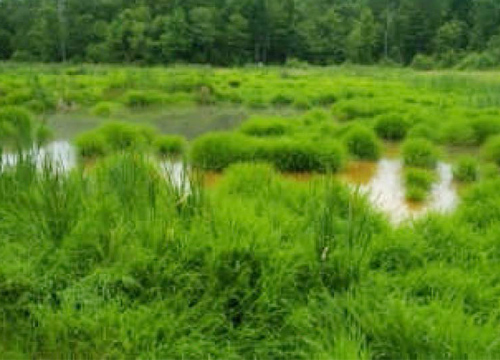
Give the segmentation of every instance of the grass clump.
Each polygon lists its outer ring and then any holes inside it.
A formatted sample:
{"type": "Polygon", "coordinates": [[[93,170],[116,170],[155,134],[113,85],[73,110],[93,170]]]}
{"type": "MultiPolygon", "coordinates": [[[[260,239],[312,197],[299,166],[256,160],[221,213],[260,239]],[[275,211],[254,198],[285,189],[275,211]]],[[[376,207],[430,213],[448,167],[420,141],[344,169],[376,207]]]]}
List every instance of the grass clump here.
{"type": "Polygon", "coordinates": [[[482,152],[483,156],[486,160],[494,162],[498,166],[500,166],[500,136],[495,136],[491,138],[483,145],[482,150],[482,152]]]}
{"type": "Polygon", "coordinates": [[[290,120],[288,120],[277,118],[255,118],[247,121],[240,127],[240,131],[247,135],[259,137],[274,136],[281,136],[291,132],[290,120]]]}
{"type": "Polygon", "coordinates": [[[107,155],[110,151],[110,147],[106,140],[105,136],[101,133],[94,130],[78,135],[75,140],[74,144],[77,149],[78,154],[81,158],[86,160],[93,159],[107,155]]]}
{"type": "Polygon", "coordinates": [[[205,170],[220,171],[226,168],[233,163],[252,161],[255,155],[255,144],[256,140],[242,134],[225,132],[218,133],[210,133],[202,136],[194,140],[191,147],[190,156],[191,161],[194,166],[205,170]]]}
{"type": "Polygon", "coordinates": [[[118,104],[110,102],[99,102],[91,109],[91,113],[96,116],[108,118],[112,115],[114,114],[118,107],[118,104]]]}
{"type": "Polygon", "coordinates": [[[125,104],[129,107],[134,108],[143,108],[155,105],[161,104],[164,100],[164,95],[158,92],[152,91],[145,91],[129,90],[124,96],[123,100],[125,104]]]}
{"type": "Polygon", "coordinates": [[[454,179],[458,181],[467,183],[477,181],[479,177],[479,162],[473,157],[468,156],[466,157],[461,157],[456,163],[453,170],[454,179]]]}
{"type": "Polygon", "coordinates": [[[154,142],[154,146],[156,151],[160,156],[167,157],[178,157],[183,155],[187,147],[187,141],[184,137],[176,135],[164,135],[156,138],[154,142]]]}
{"type": "Polygon", "coordinates": [[[359,159],[368,160],[376,160],[380,158],[381,152],[381,145],[374,132],[366,127],[360,126],[355,126],[350,129],[344,137],[344,141],[349,152],[352,155],[359,159]]]}
{"type": "Polygon", "coordinates": [[[17,149],[17,150],[30,148],[34,145],[41,146],[52,136],[52,132],[48,129],[46,125],[37,121],[31,112],[22,107],[12,106],[8,106],[0,108],[0,147],[4,146],[17,149]]]}
{"type": "Polygon", "coordinates": [[[389,107],[384,103],[379,101],[364,99],[351,99],[340,101],[333,105],[333,115],[341,121],[349,121],[354,120],[360,118],[371,118],[381,114],[389,110],[389,107]]]}
{"type": "Polygon", "coordinates": [[[151,146],[155,138],[156,130],[152,127],[145,125],[139,125],[122,122],[107,122],[98,128],[85,133],[80,134],[75,141],[75,145],[80,155],[85,158],[91,158],[105,155],[111,152],[117,152],[129,150],[148,150],[151,146]]]}
{"type": "Polygon", "coordinates": [[[288,139],[283,139],[278,141],[269,141],[257,143],[255,152],[258,161],[266,161],[274,165],[278,170],[286,172],[337,172],[343,167],[345,155],[341,146],[335,142],[323,143],[314,143],[308,140],[288,139]]]}
{"type": "Polygon", "coordinates": [[[420,138],[415,139],[409,139],[403,144],[402,149],[402,155],[404,164],[407,166],[423,168],[428,168],[432,169],[436,167],[438,160],[438,151],[434,145],[430,141],[420,138]]]}
{"type": "Polygon", "coordinates": [[[435,180],[435,174],[428,170],[417,168],[409,168],[404,171],[406,194],[406,199],[410,201],[419,202],[426,200],[431,189],[432,185],[435,180]]]}
{"type": "Polygon", "coordinates": [[[403,140],[406,136],[410,126],[409,121],[400,114],[393,113],[391,114],[381,115],[376,119],[375,130],[379,137],[386,140],[397,141],[403,140]]]}
{"type": "Polygon", "coordinates": [[[255,138],[237,133],[211,133],[202,136],[194,141],[191,148],[191,160],[196,167],[207,170],[220,171],[235,163],[242,162],[266,162],[274,165],[276,169],[286,172],[335,172],[341,169],[344,163],[344,150],[340,145],[334,142],[322,143],[315,143],[306,139],[284,138],[274,139],[255,138]]]}

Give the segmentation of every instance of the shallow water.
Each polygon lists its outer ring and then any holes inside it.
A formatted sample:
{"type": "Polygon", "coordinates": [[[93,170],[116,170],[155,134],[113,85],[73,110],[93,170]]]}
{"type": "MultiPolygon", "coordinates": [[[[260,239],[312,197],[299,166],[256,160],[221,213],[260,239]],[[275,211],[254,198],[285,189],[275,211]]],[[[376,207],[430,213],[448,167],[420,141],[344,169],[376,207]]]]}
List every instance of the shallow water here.
{"type": "MultiPolygon", "coordinates": [[[[421,204],[409,203],[405,198],[405,189],[402,176],[403,168],[401,161],[396,158],[384,158],[377,163],[369,162],[352,162],[344,172],[339,175],[340,179],[364,192],[375,207],[387,214],[393,223],[400,223],[406,220],[416,218],[430,212],[448,213],[454,210],[458,203],[457,190],[453,182],[452,166],[446,163],[439,163],[437,170],[439,180],[434,184],[428,201],[421,204]]],[[[64,170],[70,169],[76,165],[77,161],[76,151],[72,145],[66,141],[56,141],[41,149],[36,155],[38,164],[42,163],[45,158],[54,162],[64,170]]],[[[185,177],[185,169],[181,162],[162,162],[162,167],[172,183],[179,187],[186,186],[185,177]]],[[[311,174],[287,174],[286,177],[301,182],[310,181],[311,174]]],[[[221,176],[208,173],[205,180],[207,186],[212,186],[218,182],[221,176]]],[[[2,160],[4,164],[13,165],[17,160],[17,156],[10,154],[4,154],[2,160]]]]}
{"type": "Polygon", "coordinates": [[[458,203],[458,199],[457,190],[453,183],[453,177],[451,165],[444,163],[439,163],[437,168],[438,180],[433,186],[429,199],[424,203],[419,204],[408,202],[405,198],[405,188],[403,180],[403,166],[401,160],[384,158],[377,163],[372,165],[375,169],[374,174],[368,182],[366,182],[366,170],[360,178],[356,178],[356,171],[349,182],[353,186],[359,187],[361,191],[365,192],[374,206],[387,214],[393,223],[399,223],[406,220],[416,218],[430,212],[448,213],[454,210],[458,203]]]}

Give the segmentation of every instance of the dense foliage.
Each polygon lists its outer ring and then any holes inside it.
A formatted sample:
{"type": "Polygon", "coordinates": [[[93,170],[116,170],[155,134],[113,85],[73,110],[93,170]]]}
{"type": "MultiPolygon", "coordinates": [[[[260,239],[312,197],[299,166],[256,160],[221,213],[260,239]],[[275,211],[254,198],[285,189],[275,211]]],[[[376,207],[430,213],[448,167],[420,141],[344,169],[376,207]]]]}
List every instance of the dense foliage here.
{"type": "Polygon", "coordinates": [[[500,50],[500,4],[495,0],[241,0],[194,0],[186,1],[164,0],[85,0],[1,0],[0,5],[0,59],[12,59],[28,61],[127,62],[154,64],[188,62],[230,65],[260,62],[299,65],[301,60],[321,65],[348,62],[368,64],[375,62],[413,64],[416,68],[427,69],[436,66],[451,66],[485,68],[498,65],[500,50]]]}

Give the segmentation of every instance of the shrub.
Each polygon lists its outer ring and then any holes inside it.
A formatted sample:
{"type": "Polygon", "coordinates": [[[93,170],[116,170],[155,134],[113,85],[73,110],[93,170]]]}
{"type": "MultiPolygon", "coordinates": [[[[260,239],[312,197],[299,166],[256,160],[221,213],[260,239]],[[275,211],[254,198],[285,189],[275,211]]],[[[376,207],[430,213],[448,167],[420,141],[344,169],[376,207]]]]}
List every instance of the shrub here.
{"type": "Polygon", "coordinates": [[[410,168],[405,170],[406,199],[412,201],[417,201],[415,202],[423,201],[427,198],[428,194],[432,187],[432,185],[435,180],[434,174],[427,170],[415,168],[410,168]]]}
{"type": "Polygon", "coordinates": [[[378,136],[384,139],[389,140],[396,140],[396,141],[404,139],[406,136],[410,125],[408,121],[400,114],[393,113],[393,114],[380,115],[376,121],[375,130],[378,136]]]}
{"type": "Polygon", "coordinates": [[[498,63],[494,55],[488,52],[484,52],[482,53],[472,53],[466,56],[457,66],[457,68],[464,70],[464,69],[475,70],[489,69],[498,66],[498,63]]]}
{"type": "Polygon", "coordinates": [[[402,147],[402,153],[403,161],[406,166],[409,166],[425,168],[435,168],[437,164],[438,158],[438,152],[434,145],[430,141],[423,139],[420,138],[416,139],[410,139],[405,142],[402,147]]]}
{"type": "Polygon", "coordinates": [[[290,132],[291,128],[290,124],[290,120],[281,119],[275,118],[255,118],[249,120],[243,124],[240,128],[242,132],[248,135],[261,137],[268,136],[280,136],[290,132]]]}
{"type": "Polygon", "coordinates": [[[345,136],[344,140],[346,144],[348,150],[350,154],[355,156],[360,159],[373,160],[378,160],[381,154],[381,145],[374,132],[367,128],[360,126],[355,126],[349,130],[345,136]]]}
{"type": "Polygon", "coordinates": [[[413,59],[411,65],[411,67],[417,70],[423,70],[425,71],[434,69],[436,66],[435,62],[433,58],[429,56],[421,54],[417,54],[413,59]]]}
{"type": "Polygon", "coordinates": [[[453,171],[454,176],[455,180],[462,182],[473,182],[477,180],[479,176],[479,162],[475,158],[467,156],[468,157],[463,157],[458,160],[455,165],[453,171]]]}
{"type": "Polygon", "coordinates": [[[499,166],[500,166],[500,135],[499,137],[498,135],[491,138],[483,145],[482,152],[483,156],[486,160],[494,162],[499,166]]]}
{"type": "Polygon", "coordinates": [[[166,135],[158,137],[154,142],[154,145],[157,153],[161,156],[180,156],[184,154],[186,148],[187,142],[185,138],[181,136],[173,135],[166,135]]]}

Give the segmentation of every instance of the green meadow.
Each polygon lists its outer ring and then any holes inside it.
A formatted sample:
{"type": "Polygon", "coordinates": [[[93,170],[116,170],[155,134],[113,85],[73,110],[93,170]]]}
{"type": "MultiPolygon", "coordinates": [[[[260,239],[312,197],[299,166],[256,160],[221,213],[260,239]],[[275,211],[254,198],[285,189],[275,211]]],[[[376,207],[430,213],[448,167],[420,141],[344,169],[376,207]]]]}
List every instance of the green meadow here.
{"type": "Polygon", "coordinates": [[[500,72],[415,71],[411,69],[355,66],[323,67],[304,66],[219,68],[201,66],[141,67],[90,65],[52,65],[0,63],[0,357],[11,359],[442,359],[500,359],[500,72]],[[452,211],[429,210],[395,223],[388,212],[376,205],[361,185],[343,180],[354,167],[374,169],[384,159],[398,160],[400,181],[408,206],[425,207],[439,191],[439,175],[444,163],[451,167],[452,185],[459,199],[452,211]],[[69,142],[76,158],[69,170],[49,156],[39,156],[54,141],[69,142]],[[167,165],[181,168],[176,176],[167,165]]]}

